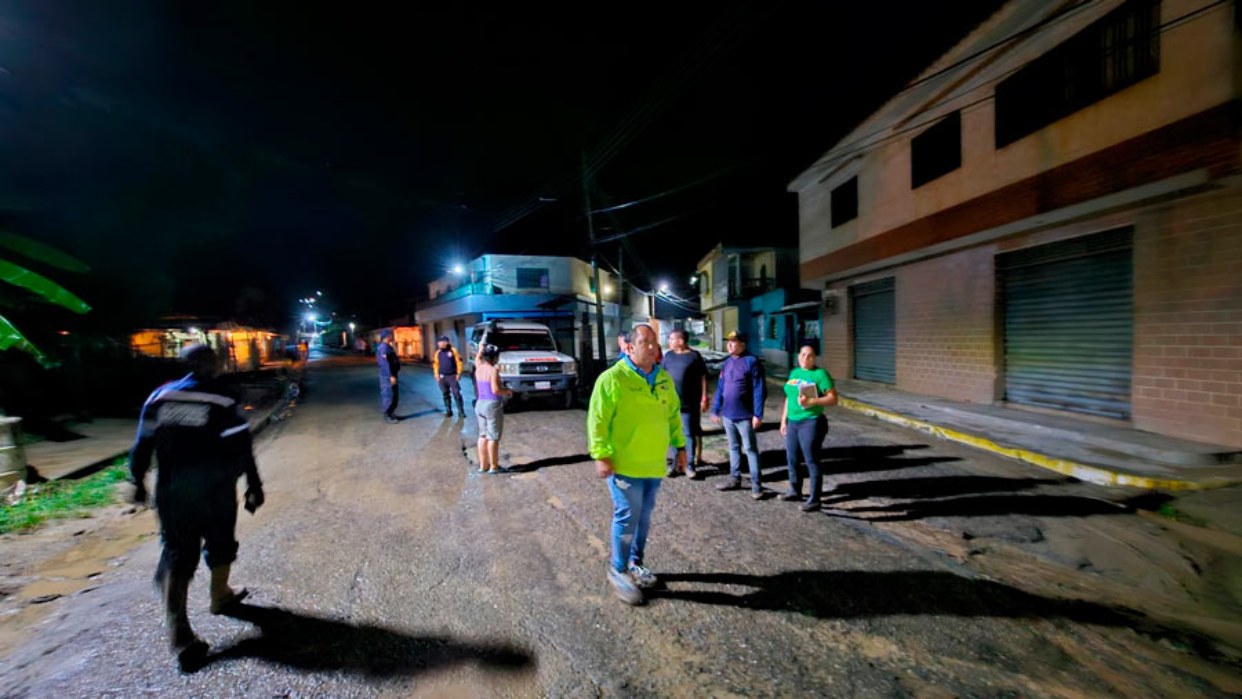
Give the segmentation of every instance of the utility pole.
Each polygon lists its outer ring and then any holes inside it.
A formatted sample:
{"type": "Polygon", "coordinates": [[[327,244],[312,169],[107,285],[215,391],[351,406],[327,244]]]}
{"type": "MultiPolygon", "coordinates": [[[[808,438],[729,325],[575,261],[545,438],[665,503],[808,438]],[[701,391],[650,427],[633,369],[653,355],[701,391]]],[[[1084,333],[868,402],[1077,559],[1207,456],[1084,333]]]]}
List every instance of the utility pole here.
{"type": "Polygon", "coordinates": [[[595,304],[595,320],[600,364],[599,371],[603,370],[607,363],[604,327],[602,293],[598,263],[590,195],[590,188],[586,164],[585,153],[582,153],[582,178],[589,238],[591,249],[591,264],[594,284],[595,304]]]}

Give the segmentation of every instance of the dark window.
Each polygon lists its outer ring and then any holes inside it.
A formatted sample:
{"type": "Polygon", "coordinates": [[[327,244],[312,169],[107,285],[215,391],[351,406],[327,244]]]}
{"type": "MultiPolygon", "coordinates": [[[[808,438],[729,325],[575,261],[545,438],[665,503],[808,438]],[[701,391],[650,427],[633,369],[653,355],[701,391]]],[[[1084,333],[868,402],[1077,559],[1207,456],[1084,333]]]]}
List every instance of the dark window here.
{"type": "Polygon", "coordinates": [[[1123,89],[1159,72],[1160,35],[1159,22],[1160,0],[1129,0],[1087,28],[1026,66],[996,86],[996,146],[1000,148],[1123,89]]]}
{"type": "Polygon", "coordinates": [[[775,317],[769,317],[768,322],[768,338],[774,340],[778,338],[778,319],[775,317]]]}
{"type": "Polygon", "coordinates": [[[833,189],[831,193],[831,225],[835,228],[857,217],[858,213],[858,183],[856,175],[833,189]]]}
{"type": "Polygon", "coordinates": [[[517,268],[517,288],[549,288],[548,269],[544,268],[517,268]]]}
{"type": "Polygon", "coordinates": [[[954,112],[913,138],[911,144],[911,162],[912,188],[917,188],[961,166],[961,121],[960,112],[954,112]]]}

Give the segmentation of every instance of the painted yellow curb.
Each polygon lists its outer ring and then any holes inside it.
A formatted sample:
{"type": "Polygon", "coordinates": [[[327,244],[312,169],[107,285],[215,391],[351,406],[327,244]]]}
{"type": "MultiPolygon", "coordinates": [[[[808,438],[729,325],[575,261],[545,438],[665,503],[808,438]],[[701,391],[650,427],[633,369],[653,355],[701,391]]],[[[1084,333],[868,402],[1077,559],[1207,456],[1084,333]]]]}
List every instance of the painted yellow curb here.
{"type": "Polygon", "coordinates": [[[913,429],[950,441],[956,442],[1028,463],[1088,482],[1102,485],[1125,486],[1159,490],[1197,490],[1221,487],[1230,484],[1224,481],[1195,482],[1172,479],[1139,476],[1049,456],[1024,449],[1000,445],[990,440],[908,417],[842,396],[838,399],[840,406],[886,422],[913,429]]]}

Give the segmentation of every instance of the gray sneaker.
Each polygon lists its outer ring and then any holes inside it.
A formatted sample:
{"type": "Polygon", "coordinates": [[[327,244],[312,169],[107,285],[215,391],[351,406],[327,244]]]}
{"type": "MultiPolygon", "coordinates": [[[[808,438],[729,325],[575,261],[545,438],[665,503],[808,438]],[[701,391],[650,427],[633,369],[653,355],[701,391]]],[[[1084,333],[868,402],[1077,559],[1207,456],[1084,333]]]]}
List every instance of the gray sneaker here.
{"type": "Polygon", "coordinates": [[[741,483],[739,478],[731,477],[717,486],[717,490],[724,491],[737,490],[741,488],[741,483]]]}
{"type": "Polygon", "coordinates": [[[637,587],[644,589],[652,588],[657,584],[658,580],[657,576],[649,569],[637,563],[630,563],[628,570],[628,575],[637,587]]]}
{"type": "Polygon", "coordinates": [[[612,584],[615,593],[620,600],[629,605],[640,605],[643,601],[643,593],[635,584],[628,574],[617,571],[609,564],[607,567],[608,573],[608,580],[612,584]]]}

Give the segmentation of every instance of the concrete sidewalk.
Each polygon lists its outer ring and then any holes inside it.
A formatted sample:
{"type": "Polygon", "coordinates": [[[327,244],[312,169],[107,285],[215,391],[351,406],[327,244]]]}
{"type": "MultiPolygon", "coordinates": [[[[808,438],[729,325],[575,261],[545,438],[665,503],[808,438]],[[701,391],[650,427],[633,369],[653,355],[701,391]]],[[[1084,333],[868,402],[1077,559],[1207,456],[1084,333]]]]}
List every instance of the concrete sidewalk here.
{"type": "MultiPolygon", "coordinates": [[[[25,445],[26,464],[35,469],[40,477],[50,480],[83,477],[109,465],[118,458],[126,456],[135,441],[138,419],[99,418],[89,422],[73,423],[67,430],[79,437],[65,441],[41,441],[25,445]]],[[[272,378],[274,392],[249,395],[243,389],[243,399],[247,398],[255,405],[249,413],[251,431],[257,435],[275,418],[283,414],[289,403],[288,382],[281,378],[272,378]]]]}
{"type": "MultiPolygon", "coordinates": [[[[838,380],[840,406],[885,421],[1039,466],[1092,483],[1174,491],[1218,488],[1242,483],[1242,450],[1162,436],[1139,430],[1062,416],[987,405],[974,404],[909,393],[865,382],[838,380]]],[[[782,383],[787,372],[769,367],[769,379],[782,383]]]]}

